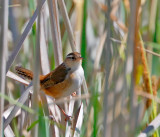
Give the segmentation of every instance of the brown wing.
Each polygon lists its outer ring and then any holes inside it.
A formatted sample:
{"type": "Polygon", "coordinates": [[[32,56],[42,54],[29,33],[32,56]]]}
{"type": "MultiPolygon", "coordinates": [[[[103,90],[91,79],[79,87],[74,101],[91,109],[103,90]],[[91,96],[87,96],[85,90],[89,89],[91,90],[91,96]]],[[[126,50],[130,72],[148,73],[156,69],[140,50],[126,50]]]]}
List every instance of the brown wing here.
{"type": "Polygon", "coordinates": [[[43,89],[48,88],[56,84],[64,81],[67,75],[69,70],[71,69],[69,68],[67,68],[63,62],[62,64],[58,66],[55,70],[46,75],[43,80],[40,81],[41,85],[42,90],[43,89]]]}

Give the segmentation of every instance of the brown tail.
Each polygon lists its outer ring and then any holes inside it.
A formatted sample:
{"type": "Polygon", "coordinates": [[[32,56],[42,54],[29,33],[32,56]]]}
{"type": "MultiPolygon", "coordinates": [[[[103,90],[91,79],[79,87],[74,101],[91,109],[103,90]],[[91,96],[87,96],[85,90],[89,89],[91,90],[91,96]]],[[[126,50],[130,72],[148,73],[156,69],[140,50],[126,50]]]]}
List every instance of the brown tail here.
{"type": "Polygon", "coordinates": [[[30,80],[34,79],[33,78],[33,72],[27,69],[23,68],[19,66],[16,66],[15,69],[17,74],[18,74],[24,77],[25,78],[29,79],[30,80]]]}

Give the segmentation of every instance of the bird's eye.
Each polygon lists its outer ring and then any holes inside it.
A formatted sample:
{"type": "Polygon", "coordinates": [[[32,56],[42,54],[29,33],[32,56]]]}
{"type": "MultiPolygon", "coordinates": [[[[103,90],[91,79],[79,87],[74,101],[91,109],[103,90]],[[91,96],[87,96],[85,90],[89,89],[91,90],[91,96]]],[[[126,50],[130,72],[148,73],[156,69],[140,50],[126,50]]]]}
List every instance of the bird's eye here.
{"type": "Polygon", "coordinates": [[[75,57],[71,57],[71,59],[75,60],[75,57]]]}

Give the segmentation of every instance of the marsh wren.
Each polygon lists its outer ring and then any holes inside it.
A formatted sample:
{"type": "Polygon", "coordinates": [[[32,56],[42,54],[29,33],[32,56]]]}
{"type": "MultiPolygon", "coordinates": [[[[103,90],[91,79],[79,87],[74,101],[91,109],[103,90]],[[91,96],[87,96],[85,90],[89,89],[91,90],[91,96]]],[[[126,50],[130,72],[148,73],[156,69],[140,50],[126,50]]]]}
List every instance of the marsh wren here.
{"type": "MultiPolygon", "coordinates": [[[[72,52],[67,55],[66,58],[63,63],[59,65],[56,69],[46,75],[40,75],[40,89],[46,93],[47,95],[51,96],[56,99],[63,97],[65,97],[71,95],[75,90],[79,89],[83,81],[84,73],[82,66],[81,67],[82,61],[83,58],[82,58],[80,53],[76,52],[72,52]]],[[[23,68],[19,66],[16,66],[15,69],[17,73],[27,79],[32,80],[33,78],[33,72],[27,69],[23,68]]]]}

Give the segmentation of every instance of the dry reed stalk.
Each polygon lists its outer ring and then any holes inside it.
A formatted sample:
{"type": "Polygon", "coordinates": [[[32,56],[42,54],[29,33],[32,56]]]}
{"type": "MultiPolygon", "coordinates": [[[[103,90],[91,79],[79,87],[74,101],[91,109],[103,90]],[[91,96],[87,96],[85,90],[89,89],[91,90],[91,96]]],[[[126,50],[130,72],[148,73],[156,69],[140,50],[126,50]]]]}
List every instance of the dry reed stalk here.
{"type": "MultiPolygon", "coordinates": [[[[70,9],[68,13],[69,18],[70,18],[74,10],[75,6],[74,2],[73,1],[70,9]]],[[[65,26],[64,21],[61,28],[61,36],[63,39],[64,34],[66,30],[65,31],[65,26]]]]}
{"type": "Polygon", "coordinates": [[[160,54],[157,53],[147,49],[144,49],[146,52],[158,57],[160,57],[160,54]]]}
{"type": "Polygon", "coordinates": [[[65,27],[66,25],[66,29],[68,33],[69,39],[71,45],[72,51],[77,51],[77,46],[76,48],[74,37],[73,32],[70,21],[69,20],[68,13],[67,15],[67,10],[65,5],[64,0],[58,0],[58,2],[62,16],[63,16],[65,27]]]}
{"type": "Polygon", "coordinates": [[[139,2],[138,0],[134,0],[129,3],[130,7],[130,15],[131,15],[129,19],[129,27],[128,31],[127,46],[127,62],[127,67],[130,68],[127,73],[131,78],[130,82],[130,87],[127,89],[130,95],[129,98],[130,99],[129,104],[130,108],[128,124],[130,124],[130,128],[128,133],[132,131],[135,129],[137,121],[138,120],[136,116],[137,111],[135,111],[136,107],[136,98],[134,90],[135,86],[135,79],[134,77],[135,67],[136,69],[135,64],[136,64],[135,61],[138,61],[134,58],[137,57],[135,50],[136,40],[137,35],[136,30],[139,24],[137,24],[138,16],[138,12],[137,12],[139,8],[138,3],[139,2]]]}
{"type": "Polygon", "coordinates": [[[73,28],[75,28],[74,32],[75,40],[75,44],[78,52],[81,51],[81,37],[82,33],[83,19],[83,13],[84,11],[83,10],[84,0],[79,0],[81,1],[77,0],[75,1],[74,1],[76,17],[75,18],[75,27],[73,28]]]}
{"type": "Polygon", "coordinates": [[[107,125],[108,113],[107,115],[108,111],[108,100],[109,86],[108,82],[110,73],[111,63],[111,38],[110,40],[111,34],[111,22],[110,18],[111,8],[111,1],[109,0],[107,0],[105,4],[106,5],[108,5],[108,9],[106,13],[105,11],[105,18],[107,19],[106,28],[105,28],[107,31],[107,37],[105,42],[105,46],[104,48],[106,56],[105,55],[106,61],[105,68],[106,72],[105,79],[105,86],[104,91],[103,106],[104,110],[103,111],[103,137],[106,137],[107,135],[107,125]]]}
{"type": "Polygon", "coordinates": [[[147,99],[153,100],[157,103],[160,104],[160,99],[155,95],[151,95],[151,94],[144,91],[138,90],[136,92],[137,97],[138,96],[139,96],[143,97],[147,99]]]}
{"type": "MultiPolygon", "coordinates": [[[[34,69],[33,74],[34,72],[33,81],[33,89],[32,102],[32,106],[33,110],[37,111],[38,113],[38,99],[40,87],[39,83],[40,67],[40,42],[41,36],[40,38],[41,30],[41,0],[37,0],[38,10],[38,18],[37,23],[36,38],[36,48],[34,62],[34,69]]],[[[31,130],[31,134],[35,137],[38,137],[38,124],[36,124],[34,128],[31,130]]],[[[33,115],[31,119],[32,122],[36,121],[38,118],[38,116],[37,115],[33,115]]]]}
{"type": "Polygon", "coordinates": [[[59,64],[63,61],[62,50],[62,44],[61,40],[62,42],[61,37],[60,25],[59,20],[59,14],[58,9],[57,0],[53,0],[53,8],[55,19],[57,32],[58,37],[57,35],[58,39],[58,45],[57,45],[59,49],[59,53],[58,53],[60,57],[59,56],[60,60],[59,64]]]}
{"type": "Polygon", "coordinates": [[[29,82],[28,82],[15,74],[13,73],[14,72],[8,71],[6,75],[8,77],[21,83],[26,86],[30,85],[29,84],[29,82]]]}
{"type": "Polygon", "coordinates": [[[151,14],[150,12],[149,26],[149,31],[152,33],[154,33],[156,26],[155,28],[156,23],[155,25],[156,19],[156,15],[157,17],[156,11],[157,13],[157,8],[158,0],[153,0],[155,1],[151,1],[151,9],[150,7],[151,11],[150,9],[151,14]]]}
{"type": "Polygon", "coordinates": [[[63,59],[62,61],[62,51],[61,47],[63,47],[59,44],[61,44],[60,41],[61,37],[60,39],[60,34],[58,33],[60,33],[58,28],[56,27],[60,26],[56,23],[58,23],[57,19],[58,21],[58,15],[57,11],[59,10],[53,10],[53,5],[56,9],[57,6],[56,5],[55,6],[56,2],[55,0],[54,4],[52,0],[48,0],[48,4],[50,17],[51,27],[52,36],[52,40],[54,44],[53,43],[54,48],[54,52],[55,66],[58,66],[61,62],[62,64],[63,59]]]}
{"type": "Polygon", "coordinates": [[[41,57],[40,55],[41,60],[41,64],[42,70],[43,75],[45,75],[49,73],[50,71],[50,67],[49,63],[48,54],[46,41],[45,32],[44,23],[45,19],[44,21],[45,17],[44,19],[45,14],[46,13],[42,12],[41,19],[41,37],[40,42],[41,40],[40,44],[41,42],[40,47],[40,51],[41,57]]]}
{"type": "MultiPolygon", "coordinates": [[[[6,76],[5,78],[6,70],[6,65],[8,49],[6,48],[8,47],[7,44],[7,40],[8,24],[8,0],[1,0],[0,3],[0,29],[1,27],[0,32],[0,92],[1,94],[5,94],[5,84],[6,76]]],[[[4,98],[2,97],[0,97],[0,137],[3,137],[4,135],[4,121],[3,117],[4,105],[4,98]]]]}

